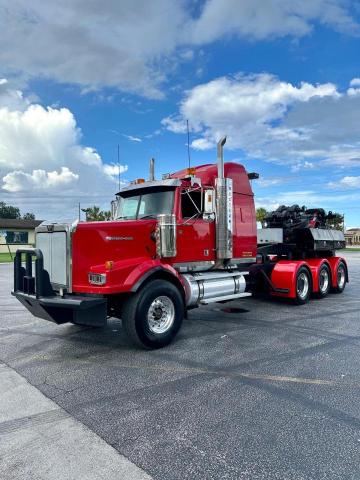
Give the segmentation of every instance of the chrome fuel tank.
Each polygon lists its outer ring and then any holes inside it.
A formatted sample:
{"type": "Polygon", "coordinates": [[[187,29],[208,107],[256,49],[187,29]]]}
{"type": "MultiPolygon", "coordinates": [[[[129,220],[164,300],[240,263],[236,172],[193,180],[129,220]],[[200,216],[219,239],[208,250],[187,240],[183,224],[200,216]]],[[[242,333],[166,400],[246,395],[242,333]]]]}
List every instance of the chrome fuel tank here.
{"type": "Polygon", "coordinates": [[[220,270],[210,272],[186,274],[181,275],[185,286],[186,298],[186,305],[189,307],[198,305],[202,303],[208,303],[246,296],[251,295],[246,292],[246,277],[249,272],[243,271],[226,271],[220,270]]]}

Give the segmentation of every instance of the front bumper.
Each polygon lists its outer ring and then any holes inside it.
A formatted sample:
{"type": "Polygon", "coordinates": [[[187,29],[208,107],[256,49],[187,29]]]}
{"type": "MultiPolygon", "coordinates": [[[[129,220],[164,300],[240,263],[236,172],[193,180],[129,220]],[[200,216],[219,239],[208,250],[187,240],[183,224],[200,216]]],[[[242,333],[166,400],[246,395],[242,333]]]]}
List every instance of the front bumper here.
{"type": "Polygon", "coordinates": [[[62,295],[57,294],[53,289],[50,282],[48,273],[43,267],[43,259],[42,252],[38,249],[28,249],[26,250],[17,250],[14,262],[14,289],[11,293],[35,316],[59,324],[70,322],[76,324],[94,326],[102,326],[106,324],[107,318],[107,302],[106,298],[65,293],[62,295]],[[35,276],[32,275],[32,259],[35,255],[35,276]],[[22,267],[21,258],[22,253],[26,258],[26,267],[22,267]]]}

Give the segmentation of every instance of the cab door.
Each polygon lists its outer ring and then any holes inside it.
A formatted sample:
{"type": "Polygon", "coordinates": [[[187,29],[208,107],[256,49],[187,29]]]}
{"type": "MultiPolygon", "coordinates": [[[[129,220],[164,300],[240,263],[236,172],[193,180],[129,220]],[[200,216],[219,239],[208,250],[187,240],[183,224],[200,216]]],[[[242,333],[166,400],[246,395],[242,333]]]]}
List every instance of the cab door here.
{"type": "Polygon", "coordinates": [[[174,261],[178,263],[213,261],[215,258],[215,220],[205,220],[203,217],[204,193],[202,189],[198,187],[190,187],[179,190],[178,206],[177,245],[177,255],[174,261]]]}

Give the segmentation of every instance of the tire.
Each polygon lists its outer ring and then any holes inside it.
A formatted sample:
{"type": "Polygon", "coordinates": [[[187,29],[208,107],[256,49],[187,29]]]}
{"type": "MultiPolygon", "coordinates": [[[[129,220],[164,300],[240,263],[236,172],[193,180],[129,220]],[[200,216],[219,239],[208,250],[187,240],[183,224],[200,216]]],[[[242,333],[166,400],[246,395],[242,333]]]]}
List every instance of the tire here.
{"type": "Polygon", "coordinates": [[[182,325],[184,313],[184,302],[181,294],[177,287],[165,280],[157,279],[148,283],[140,290],[127,299],[123,305],[121,318],[122,318],[123,327],[131,343],[145,349],[154,349],[161,348],[169,344],[175,337],[182,325]]]}
{"type": "Polygon", "coordinates": [[[337,267],[336,272],[336,277],[337,283],[336,287],[333,287],[332,290],[335,293],[342,293],[344,290],[346,285],[347,269],[345,263],[342,261],[340,261],[337,267]]]}
{"type": "Polygon", "coordinates": [[[323,264],[320,269],[319,271],[318,280],[318,292],[314,295],[318,298],[325,298],[328,294],[331,288],[331,273],[329,268],[327,264],[323,264]]]}
{"type": "Polygon", "coordinates": [[[303,266],[298,269],[296,276],[295,287],[296,298],[295,296],[294,303],[297,305],[303,305],[309,301],[312,289],[311,276],[310,271],[305,267],[303,266]]]}

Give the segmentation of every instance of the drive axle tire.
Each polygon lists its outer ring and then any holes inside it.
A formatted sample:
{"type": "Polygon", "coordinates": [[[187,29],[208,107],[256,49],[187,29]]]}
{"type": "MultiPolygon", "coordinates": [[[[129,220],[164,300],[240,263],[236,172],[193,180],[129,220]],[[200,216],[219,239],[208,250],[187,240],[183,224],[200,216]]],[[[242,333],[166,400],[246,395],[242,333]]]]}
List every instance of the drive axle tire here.
{"type": "Polygon", "coordinates": [[[181,294],[176,286],[169,282],[161,279],[157,279],[148,283],[139,291],[134,294],[126,300],[123,306],[121,316],[124,330],[132,343],[146,349],[155,349],[163,347],[169,344],[174,338],[178,332],[182,324],[184,313],[184,302],[181,294]]]}
{"type": "Polygon", "coordinates": [[[325,298],[328,294],[330,290],[331,286],[331,274],[328,265],[324,264],[323,264],[320,269],[318,277],[318,290],[315,295],[318,298],[325,298]]]}
{"type": "Polygon", "coordinates": [[[347,271],[345,263],[342,261],[340,261],[337,267],[336,272],[336,287],[333,287],[332,290],[335,293],[342,293],[345,288],[346,284],[347,271]]]}
{"type": "Polygon", "coordinates": [[[311,279],[311,275],[309,271],[306,267],[300,267],[296,275],[295,288],[295,292],[296,296],[294,300],[294,304],[301,305],[306,303],[309,301],[312,289],[311,279]]]}

